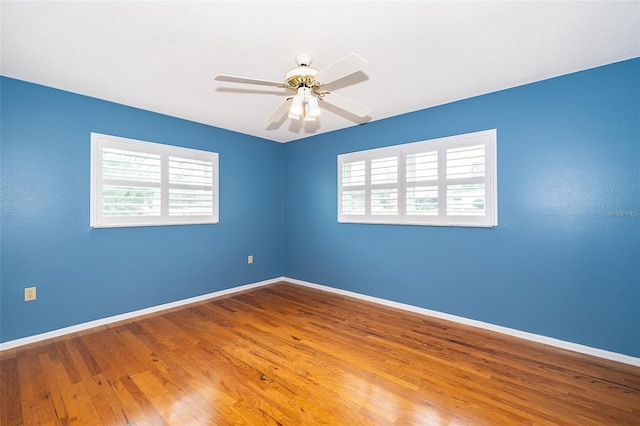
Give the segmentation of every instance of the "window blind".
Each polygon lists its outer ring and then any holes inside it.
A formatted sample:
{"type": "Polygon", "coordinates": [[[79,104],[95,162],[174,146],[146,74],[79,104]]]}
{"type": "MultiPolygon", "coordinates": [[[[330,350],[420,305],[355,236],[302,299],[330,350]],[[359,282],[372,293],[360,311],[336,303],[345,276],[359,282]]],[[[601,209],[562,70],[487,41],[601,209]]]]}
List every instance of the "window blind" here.
{"type": "Polygon", "coordinates": [[[217,175],[218,159],[217,153],[190,149],[92,133],[91,204],[91,227],[102,227],[161,225],[200,223],[216,223],[218,219],[218,179],[217,175]]]}
{"type": "Polygon", "coordinates": [[[485,131],[358,152],[338,155],[338,218],[339,222],[370,223],[387,223],[450,226],[497,226],[497,198],[496,129],[485,131]]]}

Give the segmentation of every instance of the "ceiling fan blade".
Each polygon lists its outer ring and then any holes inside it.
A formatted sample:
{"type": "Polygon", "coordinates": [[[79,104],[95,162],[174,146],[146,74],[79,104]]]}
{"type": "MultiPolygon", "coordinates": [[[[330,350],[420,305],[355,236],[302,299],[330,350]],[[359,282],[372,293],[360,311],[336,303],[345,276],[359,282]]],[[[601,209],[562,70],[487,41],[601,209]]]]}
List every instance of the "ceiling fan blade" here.
{"type": "Polygon", "coordinates": [[[294,97],[289,97],[267,118],[267,122],[271,123],[275,123],[280,121],[284,115],[288,113],[290,107],[291,101],[294,97]]]}
{"type": "Polygon", "coordinates": [[[321,99],[325,102],[336,107],[346,111],[359,117],[365,117],[371,112],[371,108],[356,102],[332,92],[327,94],[321,99]]]}
{"type": "Polygon", "coordinates": [[[283,83],[274,81],[255,79],[241,77],[229,75],[220,74],[215,77],[215,80],[219,81],[223,81],[237,83],[250,84],[271,86],[280,87],[285,87],[283,83]]]}
{"type": "Polygon", "coordinates": [[[315,80],[323,85],[327,84],[362,70],[365,66],[369,64],[366,60],[357,54],[353,53],[339,61],[319,71],[314,77],[315,80]]]}

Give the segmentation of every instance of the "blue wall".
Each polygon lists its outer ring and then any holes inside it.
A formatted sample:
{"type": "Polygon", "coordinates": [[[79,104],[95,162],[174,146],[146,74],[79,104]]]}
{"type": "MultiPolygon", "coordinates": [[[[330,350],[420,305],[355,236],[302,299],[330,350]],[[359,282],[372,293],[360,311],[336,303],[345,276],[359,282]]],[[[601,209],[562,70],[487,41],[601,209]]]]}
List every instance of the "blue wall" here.
{"type": "Polygon", "coordinates": [[[64,327],[236,286],[283,276],[283,145],[273,142],[7,78],[1,78],[1,210],[0,341],[7,341],[64,327]],[[107,229],[89,228],[90,188],[90,132],[100,133],[218,152],[220,163],[220,220],[219,224],[107,229]],[[23,303],[23,287],[37,286],[37,301],[23,303]],[[253,265],[246,264],[248,254],[256,256],[253,265]]]}
{"type": "Polygon", "coordinates": [[[138,309],[283,275],[630,355],[640,357],[640,58],[285,144],[281,144],[2,77],[1,81],[1,184],[0,341],[6,341],[138,309]],[[498,130],[499,226],[493,229],[337,224],[337,154],[493,128],[498,130]],[[220,224],[97,230],[89,228],[89,175],[90,131],[220,152],[220,224]],[[24,286],[38,286],[38,300],[27,303],[22,301],[24,286]],[[248,253],[256,256],[254,265],[245,264],[248,253]]]}
{"type": "Polygon", "coordinates": [[[640,58],[350,128],[289,143],[285,147],[285,276],[295,278],[634,356],[640,358],[640,58]],[[498,137],[499,226],[493,229],[386,225],[338,224],[337,219],[337,154],[483,130],[497,128],[498,137]]]}

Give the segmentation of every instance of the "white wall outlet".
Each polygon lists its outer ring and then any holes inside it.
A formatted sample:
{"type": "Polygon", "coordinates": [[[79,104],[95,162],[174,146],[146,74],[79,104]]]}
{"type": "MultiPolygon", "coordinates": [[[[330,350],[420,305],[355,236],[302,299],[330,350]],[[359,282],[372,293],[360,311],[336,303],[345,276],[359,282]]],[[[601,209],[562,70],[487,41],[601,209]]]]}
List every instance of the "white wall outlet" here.
{"type": "Polygon", "coordinates": [[[253,262],[253,255],[249,255],[247,259],[248,264],[252,264],[253,262]]]}
{"type": "Polygon", "coordinates": [[[24,301],[31,301],[36,299],[36,287],[29,287],[24,289],[24,301]]]}

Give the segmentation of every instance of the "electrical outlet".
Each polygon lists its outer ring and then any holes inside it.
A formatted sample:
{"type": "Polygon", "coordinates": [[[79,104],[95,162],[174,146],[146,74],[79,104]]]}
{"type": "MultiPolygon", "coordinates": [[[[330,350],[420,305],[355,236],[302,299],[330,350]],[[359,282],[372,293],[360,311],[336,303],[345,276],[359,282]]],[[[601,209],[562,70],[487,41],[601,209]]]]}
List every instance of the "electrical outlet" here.
{"type": "Polygon", "coordinates": [[[31,301],[36,299],[36,287],[30,287],[24,289],[24,301],[31,301]]]}
{"type": "Polygon", "coordinates": [[[252,264],[253,262],[253,255],[249,255],[248,258],[247,262],[249,263],[247,264],[252,264]]]}

